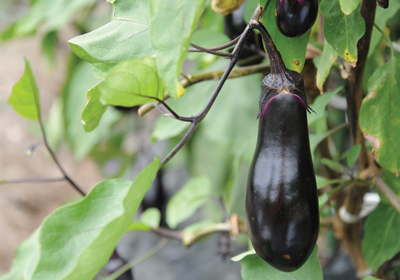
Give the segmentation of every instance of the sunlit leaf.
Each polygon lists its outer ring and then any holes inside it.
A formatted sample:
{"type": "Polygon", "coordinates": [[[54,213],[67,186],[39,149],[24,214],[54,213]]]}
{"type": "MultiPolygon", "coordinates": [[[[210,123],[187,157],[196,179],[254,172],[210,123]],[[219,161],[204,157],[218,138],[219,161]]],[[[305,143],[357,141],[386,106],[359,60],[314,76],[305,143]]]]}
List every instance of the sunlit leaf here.
{"type": "Polygon", "coordinates": [[[156,175],[160,162],[158,158],[150,164],[137,176],[134,182],[126,181],[120,179],[100,182],[85,198],[78,202],[66,205],[58,209],[46,218],[38,230],[27,240],[21,244],[17,252],[16,257],[9,274],[5,275],[2,280],[28,279],[41,280],[53,280],[70,279],[91,280],[107,262],[118,242],[129,226],[140,203],[156,175]]]}
{"type": "MultiPolygon", "coordinates": [[[[104,72],[108,72],[119,62],[128,59],[154,55],[155,51],[151,45],[150,40],[150,24],[149,5],[147,0],[132,0],[130,1],[113,1],[115,19],[109,23],[91,32],[75,37],[69,41],[70,46],[77,56],[86,61],[93,64],[96,69],[100,69],[104,72]]],[[[102,79],[105,75],[99,75],[97,77],[102,79]]]]}
{"type": "Polygon", "coordinates": [[[164,89],[161,80],[158,76],[154,58],[150,57],[143,57],[138,59],[132,59],[124,61],[115,66],[111,72],[106,77],[103,82],[99,84],[99,89],[101,93],[100,101],[105,104],[131,107],[154,101],[155,100],[148,97],[154,97],[163,99],[164,89]]]}
{"type": "Polygon", "coordinates": [[[176,98],[182,89],[178,81],[184,59],[185,59],[191,36],[205,7],[205,0],[194,0],[190,1],[184,0],[154,0],[149,3],[150,8],[151,22],[152,27],[150,31],[150,37],[152,45],[156,50],[156,59],[157,69],[165,87],[172,97],[176,98]]]}
{"type": "Polygon", "coordinates": [[[345,15],[349,15],[357,8],[360,3],[361,0],[339,0],[342,11],[345,15]]]}
{"type": "Polygon", "coordinates": [[[13,86],[12,93],[8,100],[8,104],[12,105],[15,111],[22,116],[28,119],[35,120],[39,120],[41,111],[39,92],[38,88],[29,63],[27,59],[25,59],[25,70],[22,76],[18,82],[13,86]]]}
{"type": "Polygon", "coordinates": [[[99,84],[91,88],[87,93],[87,95],[88,101],[82,113],[81,119],[84,127],[85,132],[89,132],[95,129],[98,125],[101,119],[107,108],[108,107],[100,103],[100,95],[99,84]]]}

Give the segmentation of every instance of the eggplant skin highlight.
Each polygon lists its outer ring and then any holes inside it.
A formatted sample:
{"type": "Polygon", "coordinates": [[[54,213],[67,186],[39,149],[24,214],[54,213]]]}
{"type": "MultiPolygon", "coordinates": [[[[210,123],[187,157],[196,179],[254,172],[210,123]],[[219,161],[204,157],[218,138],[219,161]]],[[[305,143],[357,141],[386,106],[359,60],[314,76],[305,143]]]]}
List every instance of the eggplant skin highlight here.
{"type": "Polygon", "coordinates": [[[275,17],[278,28],[281,33],[287,37],[297,37],[302,35],[308,31],[314,24],[318,15],[318,0],[277,0],[276,8],[275,13],[275,17]]]}
{"type": "Polygon", "coordinates": [[[310,150],[307,117],[306,104],[298,95],[287,93],[279,93],[268,100],[260,114],[258,140],[249,173],[245,199],[246,217],[250,239],[257,254],[270,265],[282,271],[289,272],[296,270],[304,264],[312,252],[317,241],[319,230],[319,209],[316,182],[310,150]]]}

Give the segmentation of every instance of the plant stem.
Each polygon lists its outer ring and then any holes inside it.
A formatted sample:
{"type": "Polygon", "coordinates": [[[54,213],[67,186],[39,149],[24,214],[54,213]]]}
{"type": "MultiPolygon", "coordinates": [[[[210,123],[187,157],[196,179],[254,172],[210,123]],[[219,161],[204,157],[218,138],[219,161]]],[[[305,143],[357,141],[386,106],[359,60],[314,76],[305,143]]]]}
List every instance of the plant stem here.
{"type": "Polygon", "coordinates": [[[64,181],[65,179],[65,177],[57,177],[55,178],[26,178],[22,179],[6,180],[0,180],[0,184],[11,184],[28,183],[40,183],[55,182],[64,181]]]}
{"type": "MultiPolygon", "coordinates": [[[[181,84],[183,88],[186,88],[197,83],[210,80],[219,80],[223,75],[225,71],[223,70],[216,70],[218,71],[213,71],[196,75],[191,76],[190,79],[181,80],[181,84]]],[[[249,66],[236,68],[232,70],[228,77],[228,79],[246,76],[251,74],[269,72],[270,68],[268,64],[259,64],[257,65],[249,66]]],[[[155,107],[151,104],[145,104],[140,107],[138,111],[139,116],[143,116],[153,109],[155,107]]],[[[169,98],[170,96],[167,91],[164,95],[164,100],[169,98]]]]}
{"type": "Polygon", "coordinates": [[[102,280],[112,280],[116,279],[130,269],[142,262],[148,259],[157,253],[167,244],[168,240],[166,239],[160,239],[162,240],[158,243],[151,249],[147,252],[141,256],[132,260],[125,264],[116,271],[107,277],[106,278],[102,278],[102,280]]]}

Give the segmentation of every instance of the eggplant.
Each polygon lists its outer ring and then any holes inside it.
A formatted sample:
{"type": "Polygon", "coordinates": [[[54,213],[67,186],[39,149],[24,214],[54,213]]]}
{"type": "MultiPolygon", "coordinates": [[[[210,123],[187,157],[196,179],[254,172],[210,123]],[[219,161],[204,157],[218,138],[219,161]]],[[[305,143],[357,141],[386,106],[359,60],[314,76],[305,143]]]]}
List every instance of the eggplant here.
{"type": "Polygon", "coordinates": [[[259,29],[265,44],[270,59],[271,73],[263,79],[259,105],[259,130],[257,144],[249,172],[245,198],[246,220],[250,239],[257,254],[265,261],[277,269],[287,272],[293,271],[301,267],[306,261],[314,249],[319,234],[319,209],[316,183],[310,148],[308,131],[307,118],[308,105],[303,80],[299,73],[287,69],[280,55],[268,33],[259,22],[255,27],[259,29]]]}
{"type": "Polygon", "coordinates": [[[314,24],[316,20],[318,13],[318,0],[277,0],[275,15],[277,25],[280,32],[287,37],[297,37],[302,35],[308,31],[314,24]]]}

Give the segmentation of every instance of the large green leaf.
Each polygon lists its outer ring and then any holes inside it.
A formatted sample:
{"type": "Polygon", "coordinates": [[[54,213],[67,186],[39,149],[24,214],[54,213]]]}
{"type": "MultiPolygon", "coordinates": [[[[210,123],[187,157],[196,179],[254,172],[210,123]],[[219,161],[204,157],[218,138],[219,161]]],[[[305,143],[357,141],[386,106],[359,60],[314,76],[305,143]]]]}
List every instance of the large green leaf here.
{"type": "Polygon", "coordinates": [[[95,129],[99,124],[101,118],[107,109],[107,106],[101,104],[100,100],[100,96],[99,83],[97,85],[90,89],[87,94],[88,101],[82,113],[81,119],[85,132],[89,132],[95,129]]]}
{"type": "Polygon", "coordinates": [[[385,261],[389,260],[400,251],[400,241],[399,237],[400,225],[400,214],[390,205],[380,203],[376,209],[370,214],[365,223],[364,238],[362,242],[362,249],[364,257],[369,267],[375,272],[385,261]]]}
{"type": "Polygon", "coordinates": [[[247,252],[232,259],[235,261],[240,261],[242,265],[242,272],[241,272],[243,280],[277,280],[275,279],[284,280],[322,280],[323,276],[321,266],[318,257],[318,246],[316,245],[312,253],[306,263],[299,269],[293,272],[289,273],[280,271],[276,269],[269,265],[257,255],[254,251],[247,252]]]}
{"type": "Polygon", "coordinates": [[[78,202],[63,206],[55,211],[43,221],[37,232],[33,234],[30,238],[21,244],[17,251],[16,258],[9,273],[0,279],[5,280],[33,279],[44,280],[74,279],[85,280],[91,280],[106,263],[111,255],[117,243],[130,225],[140,203],[156,175],[160,162],[158,158],[144,169],[137,177],[134,182],[126,181],[120,179],[100,182],[85,198],[78,202]]]}
{"type": "Polygon", "coordinates": [[[349,15],[345,15],[340,8],[339,0],[323,0],[321,3],[320,8],[325,20],[324,29],[324,33],[326,40],[333,48],[337,53],[347,60],[349,64],[355,67],[357,62],[357,43],[364,34],[365,32],[365,22],[360,13],[360,6],[349,15]]]}
{"type": "Polygon", "coordinates": [[[38,88],[29,63],[27,59],[25,59],[25,70],[22,76],[18,82],[13,86],[12,93],[8,100],[8,103],[13,106],[14,110],[19,114],[27,119],[36,120],[40,120],[40,113],[41,109],[40,104],[40,100],[38,88]]]}
{"type": "Polygon", "coordinates": [[[210,183],[207,177],[196,177],[189,180],[185,186],[181,189],[172,197],[167,206],[166,215],[166,220],[168,224],[171,228],[176,228],[178,224],[184,221],[193,215],[195,211],[205,204],[209,198],[210,192],[210,183]]]}
{"type": "MultiPolygon", "coordinates": [[[[390,19],[395,15],[400,8],[400,1],[389,1],[389,7],[386,9],[380,8],[382,7],[377,6],[375,18],[375,25],[376,25],[382,30],[384,30],[387,22],[390,19]]],[[[378,45],[383,35],[376,27],[374,27],[372,32],[369,50],[368,57],[370,57],[371,56],[378,45]]]]}
{"type": "Polygon", "coordinates": [[[317,86],[322,92],[323,90],[323,86],[330,72],[330,70],[337,59],[339,54],[335,51],[331,45],[325,40],[323,52],[319,63],[317,72],[316,81],[317,86]]]}
{"type": "Polygon", "coordinates": [[[130,107],[143,104],[154,100],[148,97],[156,97],[163,100],[164,89],[161,80],[158,76],[154,58],[150,57],[143,57],[138,59],[132,59],[121,62],[107,75],[103,82],[99,84],[99,89],[101,93],[100,100],[103,104],[130,107]]]}
{"type": "Polygon", "coordinates": [[[285,64],[287,68],[299,72],[304,68],[305,57],[307,46],[311,32],[310,30],[304,34],[299,37],[289,38],[280,33],[277,27],[275,17],[275,1],[269,1],[263,13],[263,23],[267,29],[277,48],[281,54],[285,64]]]}
{"type": "Polygon", "coordinates": [[[151,19],[151,27],[150,34],[151,42],[156,51],[156,62],[158,72],[163,81],[165,87],[172,97],[178,97],[184,93],[184,90],[178,82],[183,62],[186,56],[187,50],[189,46],[192,33],[196,27],[199,19],[204,9],[206,0],[194,0],[190,1],[184,0],[154,0],[149,2],[151,19]]]}
{"type": "Polygon", "coordinates": [[[349,15],[357,8],[360,3],[361,0],[339,0],[340,6],[342,11],[345,15],[349,15]]]}
{"type": "Polygon", "coordinates": [[[97,3],[97,0],[60,0],[56,1],[50,0],[37,0],[26,15],[10,26],[2,35],[2,39],[10,39],[14,37],[31,35],[36,32],[39,27],[44,23],[47,31],[57,31],[63,27],[74,18],[79,11],[90,7],[97,3]]]}
{"type": "Polygon", "coordinates": [[[97,78],[103,78],[102,72],[108,72],[119,62],[127,59],[153,55],[155,51],[151,45],[150,40],[150,24],[149,5],[147,0],[134,0],[130,1],[113,1],[115,19],[109,23],[89,33],[71,39],[69,43],[73,51],[82,59],[93,64],[98,73],[97,78]]]}
{"type": "Polygon", "coordinates": [[[400,167],[400,150],[398,149],[400,136],[400,88],[398,83],[400,80],[400,61],[393,57],[388,63],[377,69],[369,81],[368,90],[369,94],[363,101],[360,113],[360,125],[365,136],[371,143],[376,153],[376,157],[379,164],[394,173],[398,175],[400,167]]]}

